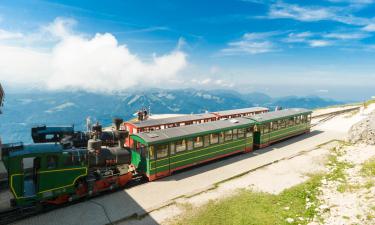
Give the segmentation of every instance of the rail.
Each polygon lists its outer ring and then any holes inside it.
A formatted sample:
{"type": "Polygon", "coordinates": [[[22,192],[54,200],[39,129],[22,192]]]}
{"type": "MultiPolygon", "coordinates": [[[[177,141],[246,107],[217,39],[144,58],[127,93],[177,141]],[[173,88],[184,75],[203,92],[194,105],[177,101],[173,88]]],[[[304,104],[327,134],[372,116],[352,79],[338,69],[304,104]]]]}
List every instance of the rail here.
{"type": "Polygon", "coordinates": [[[312,115],[313,120],[314,119],[322,117],[324,117],[332,115],[336,115],[345,113],[353,111],[358,110],[362,107],[360,106],[354,106],[352,107],[343,109],[335,111],[324,113],[323,113],[316,115],[312,115]]]}

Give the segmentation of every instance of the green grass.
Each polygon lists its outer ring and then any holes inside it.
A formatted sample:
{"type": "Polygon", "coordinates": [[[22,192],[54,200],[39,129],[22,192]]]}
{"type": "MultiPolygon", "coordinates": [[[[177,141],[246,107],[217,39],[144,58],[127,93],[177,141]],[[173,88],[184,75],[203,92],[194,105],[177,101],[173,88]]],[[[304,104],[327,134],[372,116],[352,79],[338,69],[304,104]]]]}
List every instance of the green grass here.
{"type": "Polygon", "coordinates": [[[365,162],[362,167],[361,171],[363,175],[368,176],[375,176],[375,157],[373,158],[372,158],[365,162]]]}
{"type": "Polygon", "coordinates": [[[241,190],[233,196],[215,201],[211,201],[207,204],[199,208],[191,208],[187,210],[184,216],[174,223],[180,225],[184,224],[195,225],[247,224],[262,225],[277,224],[306,224],[316,215],[315,206],[319,205],[316,197],[318,193],[318,189],[322,175],[314,175],[307,181],[301,184],[285,190],[281,194],[275,195],[265,193],[255,192],[247,190],[241,190]],[[306,210],[306,198],[315,204],[306,210]],[[285,220],[288,218],[293,218],[295,222],[289,223],[285,220]],[[299,216],[305,219],[303,221],[299,220],[299,216]]]}

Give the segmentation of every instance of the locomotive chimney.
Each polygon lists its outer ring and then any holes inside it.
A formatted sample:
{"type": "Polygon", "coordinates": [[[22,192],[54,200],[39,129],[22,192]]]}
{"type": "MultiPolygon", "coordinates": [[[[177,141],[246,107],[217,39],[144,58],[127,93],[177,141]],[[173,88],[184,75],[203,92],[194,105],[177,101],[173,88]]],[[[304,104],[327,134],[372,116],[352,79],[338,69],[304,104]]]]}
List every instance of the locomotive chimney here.
{"type": "Polygon", "coordinates": [[[123,123],[123,119],[119,118],[113,118],[113,124],[116,131],[118,131],[119,130],[122,123],[123,123]]]}

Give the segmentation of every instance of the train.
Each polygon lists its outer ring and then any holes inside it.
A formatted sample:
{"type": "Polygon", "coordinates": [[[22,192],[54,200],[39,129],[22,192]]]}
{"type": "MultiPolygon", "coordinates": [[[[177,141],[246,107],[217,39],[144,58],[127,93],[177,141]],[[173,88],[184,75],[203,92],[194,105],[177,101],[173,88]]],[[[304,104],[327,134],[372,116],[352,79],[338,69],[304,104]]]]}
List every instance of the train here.
{"type": "MultiPolygon", "coordinates": [[[[122,130],[122,120],[115,120],[114,131],[109,136],[98,123],[89,133],[81,133],[78,143],[74,132],[68,129],[69,135],[61,137],[58,142],[50,142],[46,139],[36,139],[39,143],[25,145],[21,143],[3,145],[2,156],[9,178],[9,189],[13,195],[12,206],[20,208],[38,205],[59,205],[86,197],[90,197],[104,192],[124,187],[135,179],[141,178],[147,181],[153,181],[171,175],[176,171],[220,158],[235,154],[251,152],[287,138],[310,132],[311,122],[311,111],[304,109],[294,108],[233,118],[224,118],[203,123],[130,134],[128,130],[122,130]],[[132,146],[127,146],[124,142],[130,138],[132,146]]],[[[36,138],[38,133],[43,136],[43,128],[35,130],[36,138]]]]}

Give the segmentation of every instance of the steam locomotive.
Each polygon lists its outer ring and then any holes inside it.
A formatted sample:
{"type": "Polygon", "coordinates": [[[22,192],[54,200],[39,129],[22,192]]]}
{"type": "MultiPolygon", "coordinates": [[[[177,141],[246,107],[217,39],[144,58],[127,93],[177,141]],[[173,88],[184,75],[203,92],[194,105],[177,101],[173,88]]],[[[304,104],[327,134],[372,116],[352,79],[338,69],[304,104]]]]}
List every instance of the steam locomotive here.
{"type": "Polygon", "coordinates": [[[119,130],[122,119],[114,119],[115,129],[110,131],[103,131],[101,125],[97,124],[93,126],[92,131],[88,132],[74,132],[74,130],[68,127],[50,127],[40,126],[32,129],[32,137],[35,143],[30,145],[24,145],[21,143],[3,145],[2,152],[2,157],[9,174],[9,187],[14,195],[13,206],[27,206],[41,203],[54,204],[60,204],[87,196],[91,196],[107,190],[112,190],[120,187],[124,187],[133,177],[134,169],[131,165],[131,157],[129,149],[125,149],[123,143],[128,134],[126,131],[119,130]]]}

